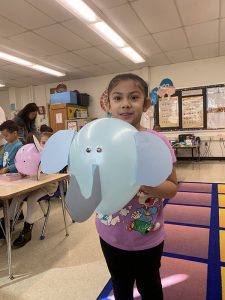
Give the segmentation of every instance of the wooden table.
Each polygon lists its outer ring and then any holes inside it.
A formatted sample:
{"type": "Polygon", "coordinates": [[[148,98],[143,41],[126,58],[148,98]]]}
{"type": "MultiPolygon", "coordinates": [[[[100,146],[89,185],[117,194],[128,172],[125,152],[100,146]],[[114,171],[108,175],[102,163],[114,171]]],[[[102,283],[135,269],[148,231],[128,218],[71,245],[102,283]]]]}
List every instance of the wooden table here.
{"type": "Polygon", "coordinates": [[[66,220],[65,215],[66,214],[63,181],[64,180],[69,178],[69,174],[53,174],[49,175],[45,174],[41,174],[39,181],[34,177],[25,177],[18,180],[10,181],[4,181],[0,179],[0,199],[3,203],[3,210],[5,221],[5,230],[7,245],[8,264],[9,272],[9,279],[13,279],[12,263],[11,254],[11,235],[10,231],[9,208],[9,200],[19,195],[25,194],[32,191],[36,190],[50,183],[59,182],[60,191],[61,195],[64,219],[65,223],[66,235],[68,235],[66,220]]]}
{"type": "Polygon", "coordinates": [[[174,145],[172,146],[176,153],[176,157],[178,153],[178,149],[189,149],[191,150],[192,158],[193,159],[195,158],[194,153],[194,149],[198,150],[197,151],[197,157],[196,157],[200,162],[200,145],[198,144],[196,145],[191,145],[193,146],[189,145],[191,146],[187,145],[174,145]]]}

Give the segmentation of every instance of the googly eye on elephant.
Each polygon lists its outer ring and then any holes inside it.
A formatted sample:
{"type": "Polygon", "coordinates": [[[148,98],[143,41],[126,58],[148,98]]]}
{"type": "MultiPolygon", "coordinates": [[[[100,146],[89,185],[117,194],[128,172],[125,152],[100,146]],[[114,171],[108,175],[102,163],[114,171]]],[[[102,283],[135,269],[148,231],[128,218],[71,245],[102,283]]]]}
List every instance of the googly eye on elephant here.
{"type": "Polygon", "coordinates": [[[91,122],[87,124],[77,133],[72,130],[64,130],[56,132],[53,136],[49,138],[42,153],[41,161],[42,171],[49,174],[58,172],[67,165],[71,176],[66,198],[67,205],[70,210],[74,220],[81,222],[89,218],[94,211],[103,214],[111,215],[124,207],[133,197],[139,190],[141,185],[156,186],[165,181],[172,171],[172,159],[171,154],[166,144],[157,136],[148,132],[139,132],[131,124],[115,118],[103,118],[91,122]]]}

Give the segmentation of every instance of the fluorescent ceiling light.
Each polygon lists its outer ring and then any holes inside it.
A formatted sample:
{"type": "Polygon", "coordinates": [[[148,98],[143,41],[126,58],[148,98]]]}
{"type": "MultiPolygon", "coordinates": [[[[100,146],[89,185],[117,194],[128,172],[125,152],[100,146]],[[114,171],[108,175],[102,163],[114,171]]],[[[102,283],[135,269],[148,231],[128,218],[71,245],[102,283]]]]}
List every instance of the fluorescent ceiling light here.
{"type": "Polygon", "coordinates": [[[81,17],[83,22],[91,29],[105,40],[112,45],[119,51],[135,63],[145,62],[144,58],[142,57],[123,40],[111,27],[107,24],[85,3],[81,0],[56,0],[57,2],[70,12],[76,16],[81,17]]]}
{"type": "Polygon", "coordinates": [[[0,59],[4,60],[18,64],[29,67],[30,65],[31,67],[32,63],[23,59],[13,56],[3,52],[0,52],[0,59]]]}
{"type": "Polygon", "coordinates": [[[0,82],[0,87],[5,87],[5,84],[1,83],[0,82]]]}
{"type": "Polygon", "coordinates": [[[111,28],[103,21],[100,22],[96,23],[95,23],[91,25],[91,27],[93,26],[97,31],[98,34],[105,39],[109,41],[118,47],[124,47],[126,44],[124,40],[111,28]]]}
{"type": "Polygon", "coordinates": [[[55,76],[59,77],[67,75],[64,73],[62,73],[52,69],[39,65],[35,64],[36,65],[32,65],[30,68],[34,69],[38,71],[42,72],[55,76]]]}
{"type": "Polygon", "coordinates": [[[38,71],[42,72],[58,77],[65,76],[66,74],[57,71],[40,65],[35,64],[29,61],[25,60],[22,59],[8,54],[3,52],[0,52],[0,59],[7,61],[24,66],[31,68],[38,71]]]}
{"type": "Polygon", "coordinates": [[[122,52],[124,54],[131,60],[135,63],[140,63],[145,62],[145,59],[138,54],[133,48],[129,47],[125,47],[120,49],[122,52]]]}
{"type": "Polygon", "coordinates": [[[55,0],[70,12],[72,11],[73,12],[84,19],[89,22],[96,22],[98,18],[97,16],[91,8],[85,3],[81,0],[55,0]]]}

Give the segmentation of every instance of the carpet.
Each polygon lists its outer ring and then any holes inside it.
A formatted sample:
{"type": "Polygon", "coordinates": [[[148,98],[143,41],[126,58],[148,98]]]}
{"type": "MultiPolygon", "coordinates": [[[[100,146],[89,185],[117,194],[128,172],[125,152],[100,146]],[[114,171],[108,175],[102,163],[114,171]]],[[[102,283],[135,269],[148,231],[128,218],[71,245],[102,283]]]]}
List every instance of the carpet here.
{"type": "MultiPolygon", "coordinates": [[[[164,205],[164,210],[165,228],[167,236],[165,240],[165,244],[160,273],[161,275],[164,294],[164,300],[225,300],[225,184],[195,183],[183,182],[179,184],[179,190],[176,196],[170,199],[165,200],[164,205]]],[[[109,280],[96,300],[110,300],[114,299],[112,289],[112,282],[109,280]]],[[[134,300],[140,300],[141,298],[135,286],[134,289],[134,300]]]]}

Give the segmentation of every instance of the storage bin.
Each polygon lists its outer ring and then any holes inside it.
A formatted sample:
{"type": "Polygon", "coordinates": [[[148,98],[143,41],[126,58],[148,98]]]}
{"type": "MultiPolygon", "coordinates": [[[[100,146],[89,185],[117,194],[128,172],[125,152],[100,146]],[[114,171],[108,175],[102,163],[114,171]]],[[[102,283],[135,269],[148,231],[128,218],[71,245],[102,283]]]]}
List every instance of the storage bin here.
{"type": "Polygon", "coordinates": [[[51,104],[58,103],[66,103],[77,104],[77,94],[75,92],[69,91],[71,92],[66,92],[51,94],[50,102],[51,104]]]}

